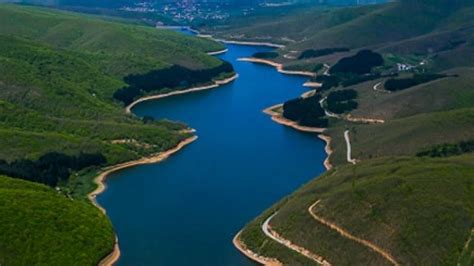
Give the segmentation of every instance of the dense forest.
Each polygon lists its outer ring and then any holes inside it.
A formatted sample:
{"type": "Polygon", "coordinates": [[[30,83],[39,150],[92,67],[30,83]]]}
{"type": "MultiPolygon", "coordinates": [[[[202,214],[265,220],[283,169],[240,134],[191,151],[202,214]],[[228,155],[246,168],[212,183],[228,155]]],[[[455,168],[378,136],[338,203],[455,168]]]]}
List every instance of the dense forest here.
{"type": "Polygon", "coordinates": [[[394,79],[394,78],[386,80],[385,85],[384,85],[386,90],[393,91],[397,91],[406,89],[415,86],[432,81],[442,78],[447,77],[447,75],[443,74],[416,74],[412,76],[414,77],[408,78],[394,79]]]}
{"type": "Polygon", "coordinates": [[[326,75],[319,75],[314,78],[311,80],[320,83],[321,83],[320,91],[325,91],[330,89],[334,87],[338,87],[340,82],[338,77],[336,76],[330,75],[332,76],[326,75]]]}
{"type": "Polygon", "coordinates": [[[335,53],[342,52],[346,52],[350,51],[350,49],[341,47],[342,48],[330,48],[316,49],[318,50],[313,49],[309,49],[302,52],[298,58],[299,60],[303,59],[314,58],[332,54],[335,53]]]}
{"type": "Polygon", "coordinates": [[[334,91],[328,95],[326,102],[328,110],[333,113],[340,114],[352,111],[358,107],[358,103],[353,99],[356,99],[358,95],[357,91],[351,89],[346,90],[334,91]]]}
{"type": "Polygon", "coordinates": [[[99,166],[106,163],[106,158],[100,154],[86,154],[82,153],[76,156],[71,156],[55,152],[51,152],[42,156],[37,160],[35,161],[24,159],[17,160],[9,163],[4,160],[0,160],[0,174],[8,176],[45,184],[53,187],[57,185],[59,181],[63,181],[67,180],[73,171],[78,171],[87,167],[94,166],[99,166]]]}
{"type": "Polygon", "coordinates": [[[342,73],[352,73],[360,75],[370,73],[373,68],[379,66],[383,65],[384,61],[383,57],[378,53],[374,52],[370,50],[360,50],[356,55],[348,57],[343,58],[336,63],[329,71],[331,74],[342,73]]]}
{"type": "Polygon", "coordinates": [[[275,52],[258,52],[254,54],[251,56],[255,58],[266,59],[272,59],[278,57],[279,54],[275,52]]]}
{"type": "Polygon", "coordinates": [[[323,128],[328,126],[328,121],[325,117],[325,111],[321,107],[319,103],[322,97],[319,94],[314,96],[306,98],[299,98],[288,101],[284,104],[283,109],[284,110],[283,115],[286,118],[295,121],[304,126],[319,127],[323,128]]]}
{"type": "MultiPolygon", "coordinates": [[[[347,87],[382,77],[383,76],[377,73],[372,73],[372,68],[383,65],[384,61],[381,55],[368,50],[363,50],[352,56],[343,58],[336,63],[329,71],[332,75],[319,75],[311,80],[322,84],[320,90],[325,91],[338,86],[342,85],[343,87],[347,87]]],[[[334,48],[337,49],[345,49],[343,48],[334,48]]]]}
{"type": "Polygon", "coordinates": [[[159,91],[163,89],[182,89],[201,84],[208,83],[214,78],[222,74],[229,74],[234,71],[233,66],[227,62],[223,62],[222,64],[216,67],[207,69],[194,70],[178,65],[174,65],[168,68],[151,71],[145,74],[135,74],[125,77],[124,80],[129,86],[120,89],[114,93],[114,98],[122,102],[126,105],[129,104],[139,97],[147,93],[154,91],[159,91]]]}
{"type": "Polygon", "coordinates": [[[417,156],[422,157],[446,157],[459,155],[467,153],[471,153],[474,152],[474,140],[469,140],[471,141],[465,141],[455,144],[444,144],[438,145],[429,149],[418,153],[417,156]]]}

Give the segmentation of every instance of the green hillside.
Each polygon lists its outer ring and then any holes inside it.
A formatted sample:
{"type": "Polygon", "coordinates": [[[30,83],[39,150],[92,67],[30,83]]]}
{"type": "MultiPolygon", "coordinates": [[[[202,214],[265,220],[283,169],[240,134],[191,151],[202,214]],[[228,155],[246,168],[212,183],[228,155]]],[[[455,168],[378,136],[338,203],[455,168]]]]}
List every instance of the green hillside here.
{"type": "Polygon", "coordinates": [[[46,186],[2,176],[0,176],[0,232],[0,264],[5,265],[72,265],[96,265],[99,261],[110,253],[115,242],[115,238],[112,226],[107,217],[91,204],[81,201],[72,200],[46,186]]]}
{"type": "Polygon", "coordinates": [[[306,185],[302,188],[267,211],[247,226],[241,238],[251,248],[266,256],[275,257],[287,265],[312,265],[310,261],[295,253],[287,251],[283,246],[264,237],[260,227],[264,220],[276,211],[279,213],[269,222],[273,229],[287,239],[323,257],[334,265],[392,265],[387,260],[367,247],[343,236],[313,218],[307,209],[317,201],[321,201],[312,211],[355,236],[371,242],[390,253],[400,265],[456,265],[459,261],[463,265],[472,265],[473,258],[469,256],[474,251],[472,245],[466,248],[465,244],[471,236],[471,229],[474,222],[474,156],[470,155],[439,159],[417,158],[388,158],[365,161],[355,166],[338,167],[306,185]]]}
{"type": "Polygon", "coordinates": [[[417,1],[401,0],[386,4],[357,7],[331,9],[327,10],[313,9],[290,14],[278,20],[270,19],[253,25],[237,24],[231,25],[230,30],[220,32],[218,28],[213,32],[222,38],[262,41],[286,44],[285,48],[279,50],[280,58],[275,60],[290,66],[311,64],[313,66],[323,63],[333,64],[349,53],[336,53],[316,58],[298,59],[299,56],[311,50],[338,48],[344,47],[356,51],[363,48],[367,48],[379,51],[384,54],[393,53],[401,56],[398,62],[405,63],[408,56],[416,55],[422,60],[433,60],[429,66],[440,71],[458,66],[472,66],[474,50],[474,36],[472,20],[474,4],[472,1],[455,1],[443,0],[437,1],[421,0],[417,1]]]}
{"type": "Polygon", "coordinates": [[[219,64],[219,60],[201,53],[223,49],[222,45],[209,40],[187,37],[173,31],[157,30],[153,28],[104,20],[97,17],[39,8],[9,5],[0,5],[0,23],[5,26],[0,28],[0,35],[19,37],[32,41],[44,43],[56,48],[66,49],[85,53],[95,58],[105,69],[108,73],[123,76],[127,74],[150,70],[175,64],[180,64],[192,68],[205,68],[219,64]]]}
{"type": "MultiPolygon", "coordinates": [[[[119,21],[105,20],[96,17],[42,8],[2,4],[0,8],[0,122],[0,140],[2,147],[0,154],[0,170],[17,177],[33,180],[39,175],[26,172],[15,166],[21,163],[38,164],[42,156],[53,153],[75,156],[82,154],[104,156],[106,161],[105,165],[111,165],[151,155],[173,147],[191,134],[184,133],[185,125],[163,121],[144,120],[125,114],[121,103],[113,97],[116,92],[127,87],[126,77],[133,75],[145,75],[153,71],[164,70],[178,66],[181,70],[212,73],[199,81],[210,82],[226,73],[216,72],[228,65],[214,57],[208,56],[206,52],[222,49],[222,45],[210,40],[189,37],[170,31],[160,30],[119,21]]],[[[83,184],[75,187],[91,188],[92,177],[86,172],[87,179],[79,179],[83,184]]],[[[84,197],[88,190],[67,191],[76,196],[84,197]]],[[[97,162],[87,169],[94,173],[104,164],[97,162]]],[[[156,91],[147,91],[146,94],[159,93],[160,87],[156,87],[156,91]]],[[[68,187],[67,180],[61,181],[59,185],[68,187]]],[[[134,95],[138,97],[144,93],[134,95]]]]}
{"type": "Polygon", "coordinates": [[[245,227],[241,236],[244,245],[259,255],[278,259],[285,265],[313,265],[314,261],[266,236],[262,228],[269,217],[276,213],[269,223],[271,230],[287,241],[322,257],[334,265],[472,265],[474,261],[472,235],[474,212],[474,157],[471,146],[474,139],[474,58],[473,1],[422,0],[410,1],[403,0],[384,5],[340,9],[289,16],[283,21],[271,21],[250,27],[235,27],[229,35],[258,40],[258,36],[269,36],[277,42],[288,33],[296,38],[284,48],[277,50],[279,57],[272,59],[282,63],[289,69],[317,69],[320,75],[311,81],[322,83],[316,94],[304,100],[318,105],[292,104],[301,100],[290,100],[284,106],[282,115],[301,124],[302,119],[314,114],[314,108],[319,108],[319,99],[327,97],[322,106],[332,114],[312,118],[328,119],[328,129],[324,134],[330,136],[332,153],[329,159],[334,168],[273,206],[245,227]],[[345,133],[351,146],[350,159],[355,159],[355,165],[347,161],[348,146],[345,133]],[[286,114],[294,109],[300,112],[292,118],[286,114]],[[323,64],[329,64],[328,75],[323,75],[323,64]],[[335,20],[343,14],[352,14],[345,20],[335,20]],[[326,21],[338,21],[331,26],[326,21]],[[319,201],[314,208],[308,208],[319,201]],[[375,57],[377,62],[370,65],[375,57]]]}
{"type": "MultiPolygon", "coordinates": [[[[187,37],[171,31],[164,31],[120,21],[42,8],[0,4],[0,176],[0,265],[95,265],[112,251],[115,240],[113,229],[107,217],[88,201],[86,195],[96,188],[94,178],[104,167],[153,155],[176,146],[179,142],[191,136],[185,125],[168,121],[155,121],[151,118],[140,118],[125,113],[123,104],[113,96],[118,91],[128,87],[127,78],[175,68],[192,73],[208,73],[198,81],[206,83],[233,73],[218,71],[229,65],[205,53],[222,49],[222,45],[210,40],[187,37]],[[41,183],[45,185],[31,183],[20,179],[41,183]]],[[[146,94],[159,93],[164,89],[184,89],[156,87],[146,94]]],[[[134,95],[138,99],[143,93],[134,95]]]]}

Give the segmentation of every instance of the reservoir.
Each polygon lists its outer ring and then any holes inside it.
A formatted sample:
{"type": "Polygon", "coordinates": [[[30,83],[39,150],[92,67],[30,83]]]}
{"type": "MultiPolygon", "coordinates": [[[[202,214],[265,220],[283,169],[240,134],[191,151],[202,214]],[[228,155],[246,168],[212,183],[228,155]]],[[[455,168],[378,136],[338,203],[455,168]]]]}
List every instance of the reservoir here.
{"type": "Polygon", "coordinates": [[[256,265],[239,252],[232,244],[233,237],[250,221],[267,208],[305,183],[325,171],[323,164],[326,155],[324,149],[325,143],[318,139],[316,134],[300,132],[273,122],[269,116],[262,113],[263,109],[296,97],[307,91],[302,85],[308,78],[280,74],[272,67],[237,61],[239,57],[249,57],[256,52],[269,51],[269,48],[252,46],[228,45],[229,51],[219,57],[232,63],[240,77],[233,83],[214,89],[175,96],[141,103],[132,110],[138,116],[152,116],[158,119],[167,119],[183,122],[195,129],[199,139],[161,163],[135,167],[112,174],[107,180],[108,190],[98,197],[98,201],[107,211],[119,238],[121,257],[117,265],[154,265],[177,266],[199,265],[208,266],[225,266],[256,265]]]}

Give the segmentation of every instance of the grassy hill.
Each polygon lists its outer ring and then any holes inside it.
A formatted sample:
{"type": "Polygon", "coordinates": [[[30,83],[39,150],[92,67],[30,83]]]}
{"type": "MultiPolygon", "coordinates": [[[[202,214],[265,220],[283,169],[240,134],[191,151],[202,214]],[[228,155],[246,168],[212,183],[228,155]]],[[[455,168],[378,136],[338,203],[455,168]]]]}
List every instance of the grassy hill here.
{"type": "Polygon", "coordinates": [[[203,53],[222,49],[222,45],[209,40],[187,37],[171,31],[157,30],[153,28],[105,20],[92,16],[51,10],[51,9],[10,5],[1,5],[0,12],[0,23],[5,26],[0,29],[0,35],[13,36],[37,42],[45,43],[53,47],[77,51],[85,53],[95,57],[104,67],[108,64],[107,73],[118,74],[121,78],[127,74],[150,70],[175,64],[180,64],[192,68],[205,68],[219,64],[219,60],[208,56],[203,53]]]}
{"type": "Polygon", "coordinates": [[[472,1],[451,1],[445,0],[437,1],[421,0],[417,1],[399,0],[392,3],[368,6],[330,9],[312,9],[290,14],[278,20],[269,19],[255,25],[236,24],[232,25],[230,30],[221,32],[215,28],[216,35],[224,38],[267,41],[286,44],[286,48],[279,50],[280,56],[277,60],[289,66],[328,63],[332,65],[349,53],[337,53],[321,57],[302,60],[297,58],[302,54],[312,49],[322,49],[343,47],[353,49],[352,54],[359,49],[368,48],[379,51],[384,54],[391,53],[402,55],[401,62],[406,61],[404,57],[416,54],[423,59],[434,59],[430,67],[439,70],[443,70],[458,66],[472,66],[474,50],[473,46],[474,40],[472,17],[474,7],[472,1]]]}
{"type": "Polygon", "coordinates": [[[72,200],[46,186],[2,176],[0,176],[0,228],[0,264],[5,265],[72,265],[95,265],[110,252],[115,242],[115,238],[111,223],[97,208],[90,204],[82,201],[72,200]]]}
{"type": "Polygon", "coordinates": [[[388,4],[368,7],[330,10],[325,12],[289,16],[286,20],[248,27],[236,27],[231,33],[236,38],[250,36],[269,36],[276,41],[286,34],[294,34],[295,42],[287,41],[287,47],[277,51],[280,56],[274,60],[284,63],[286,67],[310,69],[326,63],[330,65],[329,76],[319,76],[314,81],[323,83],[315,97],[328,97],[324,106],[328,109],[331,96],[352,95],[349,102],[342,99],[339,105],[352,104],[339,118],[327,117],[329,124],[325,134],[332,138],[330,162],[335,168],[319,177],[272,207],[245,227],[241,239],[247,247],[260,255],[275,258],[287,265],[314,265],[313,261],[265,236],[261,227],[266,219],[277,212],[270,222],[271,228],[282,237],[303,248],[326,259],[334,265],[394,265],[390,261],[364,243],[353,239],[365,240],[389,254],[401,265],[472,265],[474,257],[472,240],[474,191],[473,154],[466,149],[465,155],[440,158],[420,157],[420,153],[435,156],[449,155],[450,148],[465,145],[474,139],[474,96],[473,73],[474,30],[472,22],[474,1],[406,1],[402,0],[388,4]],[[369,49],[382,56],[384,63],[361,75],[357,73],[368,60],[364,59],[357,63],[348,63],[360,49],[369,49]],[[347,161],[346,130],[351,144],[351,158],[355,158],[357,163],[353,165],[347,161]],[[349,238],[323,223],[327,220],[353,237],[349,238]],[[329,25],[325,22],[345,14],[352,14],[334,25],[329,25]],[[384,123],[357,122],[349,118],[384,120],[384,123]],[[289,26],[304,31],[301,38],[284,26],[289,26]],[[318,200],[321,201],[311,210],[321,219],[317,219],[307,209],[318,200]],[[343,64],[348,71],[339,74],[336,66],[343,64]],[[399,70],[396,63],[411,67],[407,70],[399,70]],[[321,25],[320,29],[308,31],[302,29],[321,25]]]}
{"type": "Polygon", "coordinates": [[[312,265],[298,254],[286,251],[284,247],[265,238],[260,228],[261,223],[274,212],[279,213],[269,222],[273,229],[289,240],[322,256],[335,265],[391,265],[383,257],[361,244],[346,238],[316,220],[309,214],[308,208],[318,200],[322,200],[312,211],[318,215],[357,236],[373,243],[387,251],[402,265],[454,265],[461,261],[463,265],[472,265],[473,246],[464,247],[471,234],[471,229],[474,222],[473,163],[473,154],[442,159],[395,157],[366,161],[354,166],[338,167],[306,185],[267,211],[247,226],[242,236],[243,241],[251,248],[266,256],[276,257],[287,265],[312,265]]]}

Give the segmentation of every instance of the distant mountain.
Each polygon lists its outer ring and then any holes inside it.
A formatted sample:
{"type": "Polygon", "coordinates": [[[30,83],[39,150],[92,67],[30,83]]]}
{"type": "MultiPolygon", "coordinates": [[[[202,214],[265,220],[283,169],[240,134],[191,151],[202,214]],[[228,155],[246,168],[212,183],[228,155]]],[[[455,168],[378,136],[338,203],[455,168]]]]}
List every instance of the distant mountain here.
{"type": "MultiPolygon", "coordinates": [[[[0,0],[0,2],[9,2],[26,3],[39,5],[62,6],[75,6],[111,8],[120,7],[126,5],[133,5],[139,3],[152,3],[159,4],[180,2],[181,1],[159,0],[149,0],[145,1],[129,0],[43,0],[0,0]]],[[[304,4],[313,3],[326,4],[345,5],[370,4],[387,2],[387,0],[321,0],[317,1],[307,0],[194,0],[195,3],[205,3],[228,4],[236,7],[258,5],[266,4],[270,6],[273,4],[304,4]]]]}

